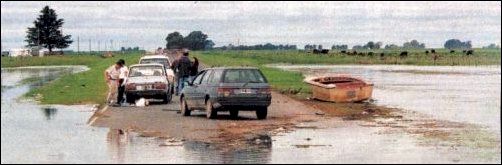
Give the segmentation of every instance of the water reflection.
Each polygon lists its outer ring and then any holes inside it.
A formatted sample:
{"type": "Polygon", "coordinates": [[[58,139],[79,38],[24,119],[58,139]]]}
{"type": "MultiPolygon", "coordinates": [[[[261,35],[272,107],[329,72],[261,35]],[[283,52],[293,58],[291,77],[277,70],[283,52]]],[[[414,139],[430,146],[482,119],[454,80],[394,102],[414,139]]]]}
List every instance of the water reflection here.
{"type": "Polygon", "coordinates": [[[169,141],[173,141],[168,138],[140,137],[137,133],[126,130],[110,128],[108,132],[107,137],[108,158],[115,163],[146,163],[150,162],[155,163],[269,163],[271,155],[271,138],[268,136],[262,136],[249,141],[249,143],[244,143],[240,146],[235,148],[224,144],[215,144],[197,141],[180,141],[180,145],[177,145],[177,142],[173,142],[174,145],[164,145],[169,141]],[[258,144],[256,139],[262,139],[260,141],[258,144]]]}
{"type": "Polygon", "coordinates": [[[54,118],[57,113],[57,109],[52,107],[45,107],[41,108],[42,111],[47,120],[51,120],[54,119],[54,118]]]}

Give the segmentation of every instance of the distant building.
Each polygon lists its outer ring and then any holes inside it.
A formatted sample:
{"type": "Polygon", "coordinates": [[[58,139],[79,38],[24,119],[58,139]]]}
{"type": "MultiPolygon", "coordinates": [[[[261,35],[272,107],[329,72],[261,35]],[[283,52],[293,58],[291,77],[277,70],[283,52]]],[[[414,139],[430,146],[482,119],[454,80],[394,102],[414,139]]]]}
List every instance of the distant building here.
{"type": "Polygon", "coordinates": [[[31,49],[25,48],[16,48],[18,49],[13,49],[9,50],[9,56],[12,57],[19,57],[28,56],[32,56],[31,51],[32,53],[31,49]]]}

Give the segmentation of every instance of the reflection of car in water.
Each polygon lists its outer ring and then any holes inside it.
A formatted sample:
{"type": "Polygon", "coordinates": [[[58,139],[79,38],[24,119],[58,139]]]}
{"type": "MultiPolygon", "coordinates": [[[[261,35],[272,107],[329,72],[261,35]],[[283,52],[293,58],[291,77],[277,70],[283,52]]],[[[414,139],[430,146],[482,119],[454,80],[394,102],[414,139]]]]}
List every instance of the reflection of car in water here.
{"type": "Polygon", "coordinates": [[[229,111],[232,118],[237,118],[239,110],[255,110],[258,119],[265,119],[267,115],[267,111],[268,107],[271,103],[271,93],[269,84],[259,69],[248,67],[239,67],[237,68],[212,68],[201,71],[196,77],[193,82],[187,82],[187,84],[180,94],[180,105],[183,116],[189,116],[191,110],[201,109],[205,109],[208,118],[215,118],[217,115],[217,111],[229,111]]]}
{"type": "Polygon", "coordinates": [[[164,103],[170,102],[172,98],[172,90],[173,89],[169,88],[170,84],[167,77],[166,71],[164,65],[158,64],[139,64],[130,66],[129,73],[128,77],[125,84],[125,89],[126,99],[128,103],[134,103],[136,99],[138,99],[142,97],[145,98],[162,99],[164,103]]]}
{"type": "Polygon", "coordinates": [[[142,57],[139,61],[139,64],[161,64],[165,67],[168,78],[169,84],[170,82],[170,87],[173,92],[174,88],[174,81],[175,83],[174,76],[174,72],[171,68],[172,62],[173,62],[168,56],[162,55],[148,55],[150,56],[146,56],[142,57]]]}

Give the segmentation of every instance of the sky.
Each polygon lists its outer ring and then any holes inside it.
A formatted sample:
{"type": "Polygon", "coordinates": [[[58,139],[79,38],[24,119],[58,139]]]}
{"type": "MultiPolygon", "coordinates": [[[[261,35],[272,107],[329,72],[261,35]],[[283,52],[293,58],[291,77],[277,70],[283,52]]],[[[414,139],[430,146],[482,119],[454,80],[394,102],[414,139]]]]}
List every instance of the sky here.
{"type": "Polygon", "coordinates": [[[113,39],[112,49],[118,49],[122,46],[129,47],[137,46],[149,50],[166,45],[165,37],[176,30],[185,36],[192,31],[199,30],[205,33],[219,46],[231,44],[249,45],[270,43],[277,44],[293,44],[301,48],[306,44],[321,44],[328,49],[334,44],[346,44],[350,47],[373,41],[380,41],[386,44],[402,45],[402,43],[415,39],[426,44],[427,47],[442,48],[445,41],[454,38],[464,41],[471,40],[474,47],[481,47],[493,43],[501,45],[501,2],[336,2],[202,2],[198,1],[184,2],[23,2],[7,2],[1,1],[1,34],[2,50],[23,47],[27,28],[33,26],[33,22],[38,16],[42,8],[47,5],[55,10],[59,17],[64,19],[63,33],[72,35],[74,42],[68,49],[89,51],[89,39],[93,50],[109,48],[113,39]]]}

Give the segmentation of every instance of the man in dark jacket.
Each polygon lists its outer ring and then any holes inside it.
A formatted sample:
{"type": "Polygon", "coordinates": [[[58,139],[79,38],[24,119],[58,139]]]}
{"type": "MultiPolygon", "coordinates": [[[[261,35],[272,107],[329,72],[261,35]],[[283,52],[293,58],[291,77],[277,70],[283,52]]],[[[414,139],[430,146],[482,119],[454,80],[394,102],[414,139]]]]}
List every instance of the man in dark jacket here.
{"type": "Polygon", "coordinates": [[[192,65],[192,63],[188,57],[188,52],[184,52],[182,56],[173,62],[173,67],[174,71],[176,74],[177,83],[176,86],[177,90],[176,91],[176,96],[179,95],[179,94],[184,87],[184,82],[189,81],[190,72],[192,65]]]}

